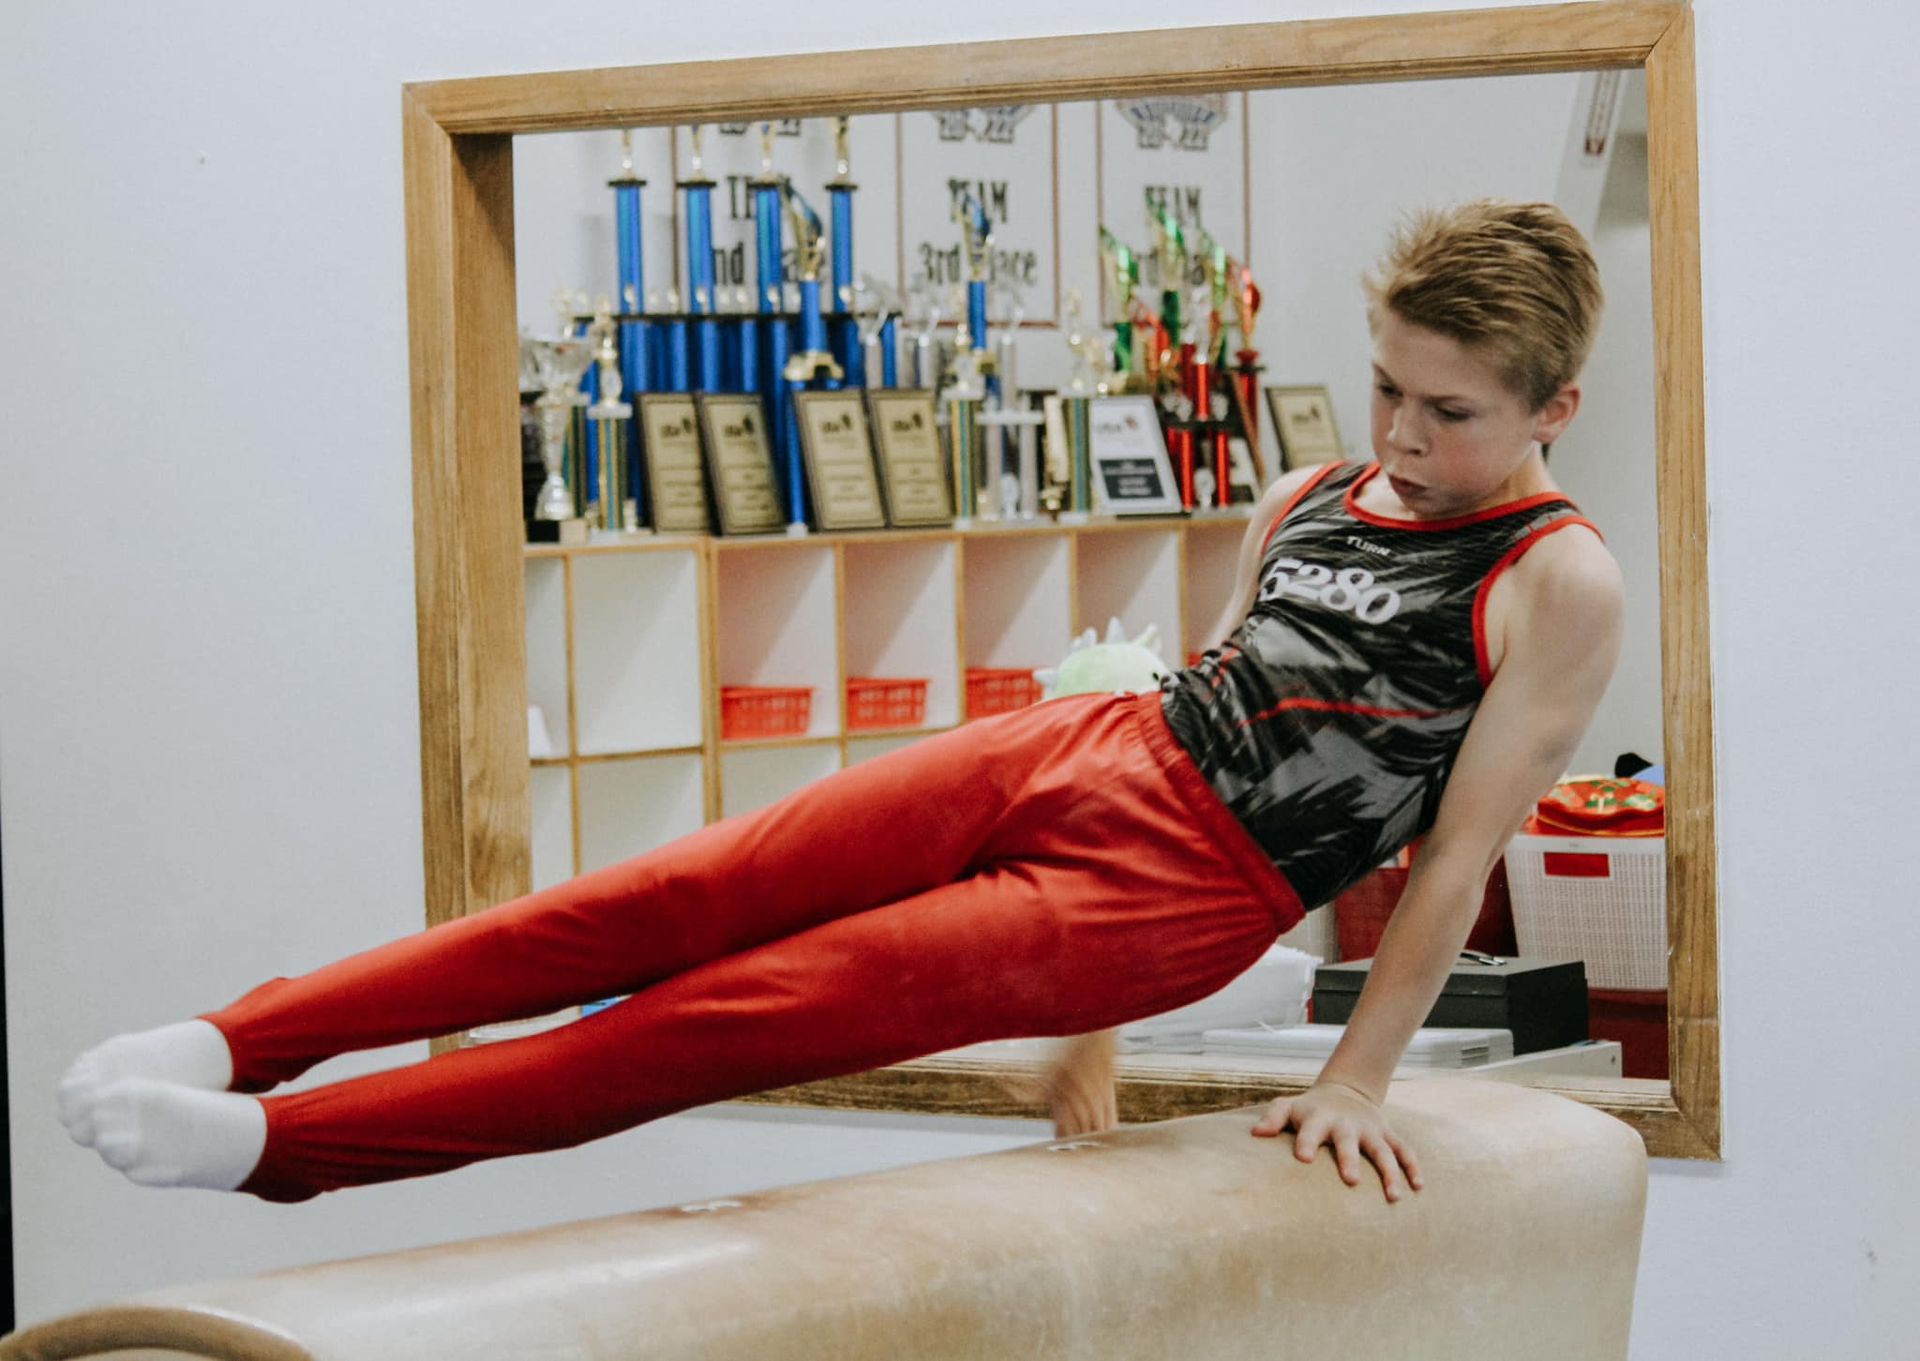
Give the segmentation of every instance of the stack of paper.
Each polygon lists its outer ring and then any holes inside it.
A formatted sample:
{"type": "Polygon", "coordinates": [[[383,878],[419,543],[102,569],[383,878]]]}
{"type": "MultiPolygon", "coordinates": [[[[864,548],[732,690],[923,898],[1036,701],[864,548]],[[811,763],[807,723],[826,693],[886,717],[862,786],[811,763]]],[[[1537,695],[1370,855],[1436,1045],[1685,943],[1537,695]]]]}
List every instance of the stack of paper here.
{"type": "Polygon", "coordinates": [[[1291,1026],[1305,1020],[1319,958],[1276,943],[1250,968],[1213,995],[1168,1012],[1129,1023],[1120,1029],[1119,1046],[1122,1052],[1201,1052],[1203,1033],[1213,1028],[1271,1025],[1291,1026]]]}

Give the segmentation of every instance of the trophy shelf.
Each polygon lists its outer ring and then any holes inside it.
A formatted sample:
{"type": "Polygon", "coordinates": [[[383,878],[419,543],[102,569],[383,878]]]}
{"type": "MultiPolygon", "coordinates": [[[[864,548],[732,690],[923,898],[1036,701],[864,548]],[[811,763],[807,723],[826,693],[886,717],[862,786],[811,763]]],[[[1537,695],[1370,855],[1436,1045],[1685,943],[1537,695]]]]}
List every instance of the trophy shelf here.
{"type": "Polygon", "coordinates": [[[533,887],[540,888],[643,852],[718,819],[756,809],[837,770],[966,723],[969,668],[1021,671],[1055,663],[1078,632],[1118,616],[1130,637],[1153,624],[1170,665],[1183,664],[1229,595],[1247,518],[1245,512],[1193,518],[1172,517],[752,537],[650,536],[581,545],[529,545],[524,552],[528,702],[541,708],[551,749],[529,753],[533,887]],[[723,736],[722,686],[795,687],[812,692],[806,727],[785,735],[723,736]],[[925,684],[920,722],[882,726],[849,724],[849,678],[911,678],[925,684]]]}

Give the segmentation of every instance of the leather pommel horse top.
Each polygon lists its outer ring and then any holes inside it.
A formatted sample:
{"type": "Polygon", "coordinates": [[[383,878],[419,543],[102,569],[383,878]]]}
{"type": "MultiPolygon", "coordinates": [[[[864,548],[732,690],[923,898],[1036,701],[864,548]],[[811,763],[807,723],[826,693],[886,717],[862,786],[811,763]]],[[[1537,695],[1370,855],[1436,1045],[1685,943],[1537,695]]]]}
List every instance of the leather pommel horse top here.
{"type": "Polygon", "coordinates": [[[1369,1168],[1360,1188],[1344,1186],[1327,1149],[1309,1166],[1292,1157],[1292,1140],[1250,1137],[1257,1110],[1212,1114],[1009,1151],[227,1281],[172,1287],[26,1329],[0,1342],[0,1361],[188,1356],[249,1361],[919,1361],[1209,1361],[1392,1358],[1625,1358],[1646,1190],[1645,1148],[1629,1126],[1573,1101],[1513,1084],[1447,1078],[1397,1083],[1388,1110],[1421,1161],[1427,1189],[1389,1205],[1369,1168]]]}

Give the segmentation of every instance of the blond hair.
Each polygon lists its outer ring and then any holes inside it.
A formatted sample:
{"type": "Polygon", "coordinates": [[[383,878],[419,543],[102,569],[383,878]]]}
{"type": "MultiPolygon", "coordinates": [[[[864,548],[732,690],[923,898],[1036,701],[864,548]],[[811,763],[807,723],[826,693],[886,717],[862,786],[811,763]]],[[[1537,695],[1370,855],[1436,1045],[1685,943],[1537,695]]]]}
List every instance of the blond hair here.
{"type": "Polygon", "coordinates": [[[1444,335],[1493,360],[1507,386],[1535,412],[1579,374],[1588,356],[1604,301],[1597,266],[1585,238],[1557,207],[1544,203],[1520,203],[1488,199],[1416,214],[1396,230],[1386,254],[1364,278],[1370,326],[1376,330],[1388,310],[1404,321],[1444,335]]]}

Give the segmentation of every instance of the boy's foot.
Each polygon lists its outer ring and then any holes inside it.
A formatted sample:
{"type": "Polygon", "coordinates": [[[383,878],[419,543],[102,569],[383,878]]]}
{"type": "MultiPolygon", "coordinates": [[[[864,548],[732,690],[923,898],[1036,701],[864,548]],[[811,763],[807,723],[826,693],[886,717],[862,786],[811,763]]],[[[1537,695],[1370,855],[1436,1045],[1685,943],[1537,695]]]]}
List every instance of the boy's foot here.
{"type": "Polygon", "coordinates": [[[117,1036],[85,1052],[70,1067],[59,1085],[60,1119],[76,1142],[89,1146],[95,1143],[94,1109],[107,1088],[127,1078],[141,1078],[212,1092],[225,1092],[232,1079],[232,1058],[224,1035],[208,1021],[195,1019],[150,1030],[117,1036]]]}
{"type": "Polygon", "coordinates": [[[140,1078],[125,1078],[108,1085],[93,1107],[94,1147],[104,1161],[139,1185],[234,1190],[253,1172],[264,1149],[267,1129],[264,1108],[253,1096],[203,1090],[140,1078]]]}

